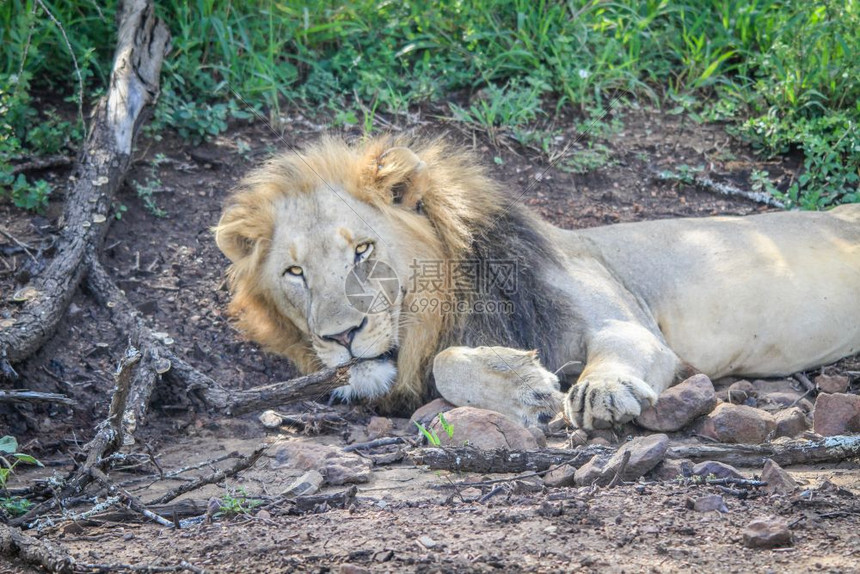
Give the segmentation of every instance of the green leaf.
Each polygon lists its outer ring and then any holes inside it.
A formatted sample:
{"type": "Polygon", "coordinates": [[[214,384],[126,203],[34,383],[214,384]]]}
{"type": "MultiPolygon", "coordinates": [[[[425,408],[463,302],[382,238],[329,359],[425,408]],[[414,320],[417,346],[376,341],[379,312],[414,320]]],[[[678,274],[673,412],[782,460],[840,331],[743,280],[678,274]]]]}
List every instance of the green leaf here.
{"type": "Polygon", "coordinates": [[[20,461],[24,463],[35,465],[41,467],[45,466],[41,462],[34,457],[30,455],[21,453],[16,453],[12,455],[20,461]]]}
{"type": "Polygon", "coordinates": [[[16,452],[18,447],[18,443],[16,438],[9,435],[7,435],[0,438],[0,452],[7,453],[11,454],[16,452]]]}

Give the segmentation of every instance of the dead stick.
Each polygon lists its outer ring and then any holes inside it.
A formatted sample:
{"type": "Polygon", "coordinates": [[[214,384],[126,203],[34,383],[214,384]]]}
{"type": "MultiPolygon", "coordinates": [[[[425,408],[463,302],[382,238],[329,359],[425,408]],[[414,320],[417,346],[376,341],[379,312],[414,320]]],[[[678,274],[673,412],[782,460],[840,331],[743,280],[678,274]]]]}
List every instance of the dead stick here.
{"type": "Polygon", "coordinates": [[[32,403],[45,402],[62,404],[67,405],[76,405],[75,401],[66,395],[55,393],[47,393],[25,390],[9,390],[7,391],[0,391],[0,403],[32,403]]]}
{"type": "MultiPolygon", "coordinates": [[[[135,137],[144,120],[148,106],[154,102],[159,91],[159,77],[164,56],[169,47],[170,35],[167,26],[155,17],[152,0],[125,0],[117,11],[120,15],[118,36],[108,92],[96,105],[88,136],[75,169],[75,184],[66,198],[63,217],[64,224],[56,253],[44,271],[35,276],[29,285],[31,296],[15,315],[13,324],[0,331],[0,360],[11,363],[20,362],[33,354],[53,335],[87,269],[83,261],[87,251],[101,245],[109,227],[111,204],[128,171],[135,137]]],[[[0,365],[0,371],[12,374],[11,366],[0,365]]]]}
{"type": "Polygon", "coordinates": [[[358,450],[376,448],[381,446],[385,446],[402,443],[407,441],[402,437],[384,437],[367,442],[348,445],[342,449],[346,452],[350,452],[358,450]]]}
{"type": "Polygon", "coordinates": [[[17,528],[10,527],[0,523],[0,556],[15,557],[28,564],[40,566],[51,572],[63,574],[72,573],[75,567],[75,561],[63,548],[45,540],[37,539],[23,533],[17,528]]]}
{"type": "Polygon", "coordinates": [[[860,456],[860,435],[838,435],[815,440],[796,439],[784,442],[756,445],[747,445],[717,444],[669,447],[666,458],[688,458],[694,460],[712,460],[738,466],[761,467],[767,458],[771,458],[780,466],[840,461],[860,456]]]}
{"type": "Polygon", "coordinates": [[[136,497],[122,488],[112,483],[104,473],[97,468],[92,468],[90,472],[95,480],[101,484],[107,491],[111,495],[119,496],[121,502],[125,504],[128,508],[161,525],[170,528],[174,528],[174,523],[151,511],[136,497]]]}
{"type": "Polygon", "coordinates": [[[266,445],[261,445],[254,450],[249,456],[237,460],[231,468],[217,471],[207,476],[198,479],[192,482],[181,485],[171,490],[160,497],[150,502],[149,505],[157,505],[164,504],[180,496],[203,486],[219,482],[248,468],[254,464],[260,457],[267,447],[266,445]]]}
{"type": "Polygon", "coordinates": [[[504,449],[486,451],[470,447],[429,447],[411,450],[408,455],[415,465],[426,465],[433,470],[444,470],[485,473],[517,473],[529,471],[544,471],[553,466],[565,463],[575,467],[579,467],[596,455],[607,456],[612,453],[614,449],[597,445],[591,445],[572,450],[562,449],[542,449],[538,451],[511,451],[504,449]]]}

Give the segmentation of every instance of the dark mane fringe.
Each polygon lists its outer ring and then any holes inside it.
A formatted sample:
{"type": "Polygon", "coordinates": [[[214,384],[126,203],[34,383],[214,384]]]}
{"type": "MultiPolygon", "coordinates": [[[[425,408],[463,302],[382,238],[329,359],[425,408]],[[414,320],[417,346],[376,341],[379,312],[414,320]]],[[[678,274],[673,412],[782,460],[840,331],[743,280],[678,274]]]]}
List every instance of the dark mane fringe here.
{"type": "Polygon", "coordinates": [[[498,312],[468,313],[461,317],[451,339],[444,343],[451,345],[482,346],[504,346],[526,350],[536,349],[545,367],[554,371],[562,366],[567,359],[560,343],[563,334],[575,319],[566,298],[540,276],[540,271],[560,266],[559,255],[543,233],[541,222],[524,207],[514,203],[496,215],[488,225],[475,234],[469,255],[482,271],[511,265],[515,273],[514,289],[506,289],[503,283],[490,280],[480,284],[486,288],[478,292],[459,295],[470,305],[479,302],[495,305],[496,309],[512,308],[512,313],[498,312]]]}

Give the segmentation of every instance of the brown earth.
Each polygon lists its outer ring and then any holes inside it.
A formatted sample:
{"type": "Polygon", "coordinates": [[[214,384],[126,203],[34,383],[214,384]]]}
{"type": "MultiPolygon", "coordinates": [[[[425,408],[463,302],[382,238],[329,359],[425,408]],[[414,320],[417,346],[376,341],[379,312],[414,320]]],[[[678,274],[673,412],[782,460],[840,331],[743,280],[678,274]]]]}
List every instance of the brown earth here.
{"type": "MultiPolygon", "coordinates": [[[[794,496],[767,496],[754,489],[745,499],[726,494],[717,487],[654,481],[608,489],[542,488],[534,494],[507,487],[484,503],[457,496],[450,484],[470,477],[423,470],[406,462],[374,466],[370,483],[360,485],[351,507],[295,516],[272,511],[216,520],[177,531],[116,516],[70,526],[68,522],[43,528],[43,536],[65,546],[80,563],[171,566],[183,560],[211,572],[373,571],[453,572],[457,571],[758,572],[848,572],[860,570],[860,469],[855,461],[790,469],[806,490],[794,496]],[[755,550],[743,547],[741,531],[753,518],[781,516],[792,527],[794,546],[775,550],[755,550]],[[694,512],[686,500],[710,493],[723,494],[729,512],[694,512]]],[[[166,133],[162,139],[143,138],[129,181],[159,180],[152,198],[167,215],[155,218],[128,184],[118,198],[128,208],[112,226],[101,260],[155,329],[168,334],[178,355],[226,386],[245,388],[291,377],[295,373],[287,361],[267,355],[237,336],[224,314],[227,298],[222,275],[227,261],[215,248],[210,230],[232,185],[249,167],[285,143],[263,125],[237,126],[208,144],[193,147],[166,133]]],[[[746,189],[752,168],[790,178],[797,168],[796,158],[766,163],[732,140],[720,125],[698,125],[685,118],[648,110],[626,114],[623,130],[608,138],[612,164],[579,176],[554,168],[527,148],[492,148],[482,137],[452,133],[487,156],[492,173],[547,219],[568,228],[669,217],[756,213],[766,208],[748,201],[657,180],[659,170],[702,166],[708,176],[746,189]]],[[[17,474],[14,487],[54,473],[63,475],[72,468],[69,456],[92,436],[94,425],[106,415],[112,383],[110,375],[127,342],[102,309],[81,292],[57,334],[36,356],[18,367],[21,380],[0,386],[69,394],[79,403],[77,407],[0,405],[0,434],[16,435],[26,451],[48,463],[48,470],[17,474]]],[[[341,409],[354,424],[340,433],[318,437],[265,431],[252,415],[237,419],[212,418],[181,391],[159,389],[151,417],[129,450],[141,464],[135,476],[156,473],[147,452],[167,471],[238,450],[247,454],[255,444],[278,437],[339,445],[366,438],[362,429],[372,413],[367,408],[341,409]]],[[[27,254],[6,236],[0,238],[0,318],[12,315],[11,296],[49,258],[62,193],[45,215],[33,216],[0,204],[2,228],[30,248],[27,254]]],[[[224,483],[188,495],[204,501],[242,487],[251,496],[279,493],[300,473],[276,468],[273,459],[265,458],[254,468],[224,483]]],[[[322,128],[293,111],[284,140],[292,146],[316,137],[322,128]]],[[[163,480],[134,492],[147,501],[178,483],[163,480]]],[[[827,373],[856,373],[860,368],[855,357],[828,368],[827,373]]],[[[416,127],[423,133],[437,133],[442,126],[430,120],[416,127]]],[[[30,571],[20,564],[0,564],[0,572],[30,571]]],[[[50,173],[61,191],[67,172],[50,173]]],[[[396,421],[401,433],[408,433],[406,421],[396,421]]],[[[576,133],[571,129],[563,133],[568,142],[576,133]]]]}

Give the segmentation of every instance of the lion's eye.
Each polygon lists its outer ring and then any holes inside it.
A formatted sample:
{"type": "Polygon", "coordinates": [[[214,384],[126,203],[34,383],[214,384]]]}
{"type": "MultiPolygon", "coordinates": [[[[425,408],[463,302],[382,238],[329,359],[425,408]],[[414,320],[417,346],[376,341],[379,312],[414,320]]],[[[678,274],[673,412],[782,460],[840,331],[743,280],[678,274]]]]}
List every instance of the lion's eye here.
{"type": "Polygon", "coordinates": [[[285,276],[289,275],[299,277],[303,276],[303,269],[298,266],[290,266],[284,271],[283,275],[285,276]]]}
{"type": "Polygon", "coordinates": [[[365,242],[356,246],[355,251],[355,262],[357,263],[364,259],[368,257],[373,250],[373,242],[365,242]]]}

